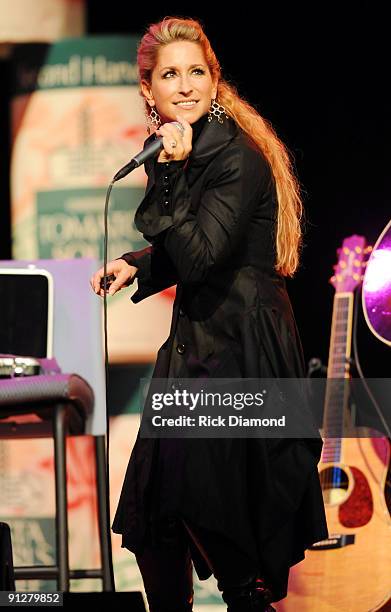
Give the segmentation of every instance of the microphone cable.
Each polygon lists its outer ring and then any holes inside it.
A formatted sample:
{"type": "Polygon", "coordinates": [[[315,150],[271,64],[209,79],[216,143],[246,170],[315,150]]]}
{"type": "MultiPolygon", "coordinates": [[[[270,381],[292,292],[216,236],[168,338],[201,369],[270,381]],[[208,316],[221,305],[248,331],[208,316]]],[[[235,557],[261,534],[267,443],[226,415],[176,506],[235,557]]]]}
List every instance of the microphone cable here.
{"type": "Polygon", "coordinates": [[[106,505],[107,511],[106,516],[107,522],[106,526],[108,537],[108,553],[111,578],[114,592],[115,592],[115,586],[111,537],[110,501],[110,475],[109,471],[110,463],[109,459],[110,441],[109,397],[108,393],[109,377],[108,339],[107,326],[107,291],[108,287],[107,276],[107,262],[108,240],[108,211],[109,201],[114,181],[113,179],[110,183],[106,193],[104,212],[104,246],[103,250],[104,270],[103,287],[104,293],[103,300],[104,322],[104,350],[105,372],[105,387],[106,409],[106,477],[105,481],[106,485],[106,505]]]}
{"type": "MultiPolygon", "coordinates": [[[[115,182],[123,178],[128,174],[141,165],[150,157],[156,156],[163,147],[163,139],[160,137],[151,143],[132,159],[114,175],[108,187],[106,194],[104,210],[104,236],[103,259],[103,289],[104,293],[103,300],[104,322],[104,349],[105,371],[106,423],[106,491],[107,523],[106,528],[109,535],[108,540],[108,553],[110,570],[113,587],[115,591],[111,538],[110,501],[110,476],[109,471],[110,463],[109,458],[110,442],[109,437],[110,433],[109,412],[109,399],[108,395],[109,375],[108,341],[107,322],[107,291],[109,286],[107,273],[108,247],[108,215],[109,201],[112,189],[115,182]]],[[[183,135],[184,129],[181,123],[177,122],[172,122],[183,135]]]]}

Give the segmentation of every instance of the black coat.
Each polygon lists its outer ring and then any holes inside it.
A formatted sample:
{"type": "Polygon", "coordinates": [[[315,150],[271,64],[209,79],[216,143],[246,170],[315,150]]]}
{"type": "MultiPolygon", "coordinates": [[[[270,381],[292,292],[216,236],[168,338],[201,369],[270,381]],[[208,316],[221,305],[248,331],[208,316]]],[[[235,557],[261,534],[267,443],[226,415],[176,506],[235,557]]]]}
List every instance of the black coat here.
{"type": "MultiPolygon", "coordinates": [[[[274,180],[268,163],[231,119],[221,124],[214,120],[210,124],[204,116],[193,127],[193,149],[188,162],[148,163],[146,169],[149,178],[145,197],[135,215],[136,226],[153,245],[139,252],[126,254],[122,257],[138,267],[138,290],[132,298],[135,303],[176,283],[177,291],[169,337],[159,350],[154,377],[270,378],[304,376],[302,351],[284,280],[275,270],[275,221],[277,201],[274,180]]],[[[142,438],[138,435],[129,463],[113,527],[113,532],[123,534],[123,545],[136,553],[147,539],[158,539],[161,519],[171,516],[181,516],[227,536],[258,563],[279,600],[286,595],[289,567],[303,558],[305,548],[328,536],[317,468],[322,445],[321,439],[310,440],[253,438],[162,440],[142,438]]],[[[205,579],[212,573],[194,549],[193,560],[199,578],[205,579]]]]}

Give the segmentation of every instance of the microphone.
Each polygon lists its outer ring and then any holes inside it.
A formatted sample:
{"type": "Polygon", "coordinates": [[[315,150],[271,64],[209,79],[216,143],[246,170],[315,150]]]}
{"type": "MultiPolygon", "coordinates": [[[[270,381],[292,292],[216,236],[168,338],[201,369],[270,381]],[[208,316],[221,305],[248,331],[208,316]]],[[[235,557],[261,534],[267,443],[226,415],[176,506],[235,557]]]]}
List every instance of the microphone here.
{"type": "MultiPolygon", "coordinates": [[[[145,163],[148,159],[157,155],[163,148],[163,137],[160,136],[146,146],[141,152],[136,155],[124,166],[116,173],[112,180],[112,184],[113,183],[125,177],[136,168],[145,163]]],[[[180,123],[175,121],[170,123],[175,126],[181,133],[182,136],[184,132],[184,126],[180,123]]]]}

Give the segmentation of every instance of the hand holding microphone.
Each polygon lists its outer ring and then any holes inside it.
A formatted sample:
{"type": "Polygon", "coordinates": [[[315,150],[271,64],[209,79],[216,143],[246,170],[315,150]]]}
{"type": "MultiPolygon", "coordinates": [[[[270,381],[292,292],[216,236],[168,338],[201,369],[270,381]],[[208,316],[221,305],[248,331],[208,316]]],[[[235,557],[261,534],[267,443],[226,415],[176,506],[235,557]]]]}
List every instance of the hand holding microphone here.
{"type": "Polygon", "coordinates": [[[156,134],[162,137],[162,142],[163,148],[160,153],[157,161],[160,163],[174,161],[180,161],[188,158],[192,149],[192,129],[190,124],[185,120],[181,118],[181,122],[166,123],[157,130],[156,134]]]}
{"type": "Polygon", "coordinates": [[[159,137],[150,143],[139,153],[117,172],[112,180],[113,183],[123,178],[136,168],[145,163],[146,160],[159,154],[158,162],[180,161],[188,157],[192,149],[192,129],[190,124],[179,115],[177,117],[178,121],[163,124],[155,134],[159,137]]]}

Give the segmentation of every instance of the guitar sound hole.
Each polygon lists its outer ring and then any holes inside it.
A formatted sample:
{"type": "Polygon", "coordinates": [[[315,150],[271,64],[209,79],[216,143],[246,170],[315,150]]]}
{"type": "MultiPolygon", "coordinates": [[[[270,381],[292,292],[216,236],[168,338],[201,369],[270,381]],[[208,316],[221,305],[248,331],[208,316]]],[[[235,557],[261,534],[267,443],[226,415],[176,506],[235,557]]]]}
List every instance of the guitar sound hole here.
{"type": "Polygon", "coordinates": [[[349,483],[348,477],[345,471],[338,467],[328,467],[321,471],[319,475],[323,494],[324,502],[328,504],[341,503],[345,498],[349,483]]]}

